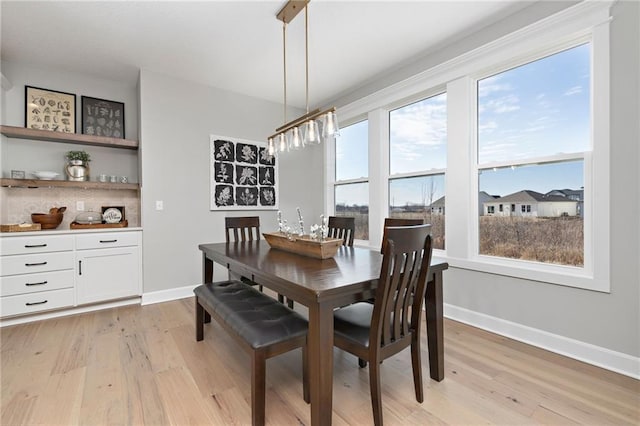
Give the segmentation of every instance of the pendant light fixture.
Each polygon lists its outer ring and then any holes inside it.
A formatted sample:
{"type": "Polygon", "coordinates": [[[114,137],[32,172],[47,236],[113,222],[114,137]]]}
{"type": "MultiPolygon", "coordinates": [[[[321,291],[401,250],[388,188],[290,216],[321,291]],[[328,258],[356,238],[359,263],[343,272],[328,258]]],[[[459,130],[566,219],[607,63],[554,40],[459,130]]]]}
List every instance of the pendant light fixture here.
{"type": "Polygon", "coordinates": [[[310,0],[289,0],[276,16],[278,20],[283,21],[283,28],[284,102],[284,125],[276,129],[276,133],[268,137],[268,151],[271,156],[277,151],[282,152],[294,149],[298,149],[311,144],[317,144],[339,135],[339,130],[335,106],[322,111],[318,109],[309,112],[309,71],[308,38],[308,4],[310,0]],[[286,27],[298,14],[303,8],[305,12],[305,80],[306,112],[303,116],[286,123],[287,95],[286,46],[286,27]]]}

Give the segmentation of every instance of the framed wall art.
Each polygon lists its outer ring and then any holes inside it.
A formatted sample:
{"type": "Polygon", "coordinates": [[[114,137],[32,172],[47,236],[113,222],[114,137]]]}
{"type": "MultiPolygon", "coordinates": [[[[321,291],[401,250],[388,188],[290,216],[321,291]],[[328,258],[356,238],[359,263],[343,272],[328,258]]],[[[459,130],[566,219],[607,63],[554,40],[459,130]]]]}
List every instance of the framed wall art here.
{"type": "Polygon", "coordinates": [[[124,103],[83,96],[81,97],[82,123],[82,134],[125,139],[124,114],[124,103]]]}
{"type": "Polygon", "coordinates": [[[266,143],[254,142],[232,137],[210,135],[210,210],[273,210],[278,208],[279,195],[278,190],[278,170],[276,157],[268,155],[266,143]]]}
{"type": "Polygon", "coordinates": [[[56,91],[30,86],[25,86],[25,127],[30,129],[45,130],[67,133],[75,133],[76,95],[69,93],[56,91]]]}

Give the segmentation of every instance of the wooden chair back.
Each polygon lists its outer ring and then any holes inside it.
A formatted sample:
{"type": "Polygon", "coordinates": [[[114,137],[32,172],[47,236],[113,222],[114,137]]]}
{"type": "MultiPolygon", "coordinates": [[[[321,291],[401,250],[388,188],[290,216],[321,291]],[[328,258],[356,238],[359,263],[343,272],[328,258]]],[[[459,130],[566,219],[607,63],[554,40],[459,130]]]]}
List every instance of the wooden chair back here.
{"type": "Polygon", "coordinates": [[[411,345],[414,333],[419,336],[420,322],[426,289],[427,278],[432,254],[431,225],[417,225],[413,226],[387,227],[388,237],[373,309],[369,341],[372,349],[381,351],[377,360],[384,359],[411,345]]]}
{"type": "Polygon", "coordinates": [[[384,250],[386,245],[387,235],[387,228],[390,227],[408,226],[421,225],[424,223],[423,219],[417,218],[419,219],[401,218],[385,218],[381,248],[381,253],[384,254],[384,250]]]}
{"type": "Polygon", "coordinates": [[[260,239],[260,218],[257,216],[252,216],[248,217],[225,217],[225,224],[226,242],[241,241],[252,241],[260,239]],[[231,237],[233,234],[233,240],[231,237]]]}
{"type": "Polygon", "coordinates": [[[328,237],[333,238],[339,238],[343,239],[343,246],[353,247],[355,229],[355,217],[330,216],[328,219],[328,237]]]}

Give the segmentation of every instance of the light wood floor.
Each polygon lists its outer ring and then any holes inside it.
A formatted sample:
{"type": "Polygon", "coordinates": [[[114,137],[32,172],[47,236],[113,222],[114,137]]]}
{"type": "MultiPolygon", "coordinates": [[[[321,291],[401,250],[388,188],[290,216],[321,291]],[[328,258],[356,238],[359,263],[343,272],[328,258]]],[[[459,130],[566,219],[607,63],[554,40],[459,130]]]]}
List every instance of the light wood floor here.
{"type": "MultiPolygon", "coordinates": [[[[193,298],[153,305],[124,307],[5,328],[1,330],[1,425],[65,425],[144,424],[148,425],[227,424],[250,424],[249,357],[214,323],[206,326],[204,342],[195,342],[193,298]]],[[[629,378],[451,321],[445,321],[446,379],[440,383],[429,379],[424,346],[425,403],[417,404],[413,391],[409,350],[383,362],[382,370],[384,420],[387,425],[447,424],[455,425],[488,424],[549,424],[640,425],[640,381],[629,378]]],[[[267,361],[267,423],[273,425],[309,425],[309,407],[303,402],[300,376],[301,356],[299,349],[267,361]]],[[[333,407],[333,425],[367,425],[372,423],[367,369],[358,369],[356,358],[336,349],[333,407]]]]}

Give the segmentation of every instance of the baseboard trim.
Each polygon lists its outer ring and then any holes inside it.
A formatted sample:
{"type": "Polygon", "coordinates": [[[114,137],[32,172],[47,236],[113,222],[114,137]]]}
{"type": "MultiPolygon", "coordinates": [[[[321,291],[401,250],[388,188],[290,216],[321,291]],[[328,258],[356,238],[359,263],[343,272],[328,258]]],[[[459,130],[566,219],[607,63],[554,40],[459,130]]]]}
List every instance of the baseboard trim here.
{"type": "Polygon", "coordinates": [[[142,306],[146,305],[171,301],[190,297],[194,295],[193,290],[198,284],[195,285],[187,286],[151,292],[143,293],[142,298],[142,306]]]}
{"type": "Polygon", "coordinates": [[[522,342],[612,371],[640,380],[640,358],[614,351],[594,345],[544,331],[448,304],[444,304],[444,311],[445,317],[522,342]]]}
{"type": "Polygon", "coordinates": [[[112,308],[140,304],[141,298],[139,297],[133,298],[82,306],[28,315],[4,319],[0,320],[0,328],[7,326],[22,324],[37,321],[62,317],[72,315],[112,308]]]}

